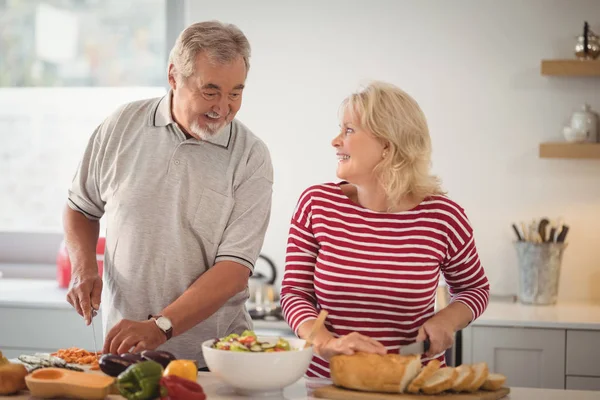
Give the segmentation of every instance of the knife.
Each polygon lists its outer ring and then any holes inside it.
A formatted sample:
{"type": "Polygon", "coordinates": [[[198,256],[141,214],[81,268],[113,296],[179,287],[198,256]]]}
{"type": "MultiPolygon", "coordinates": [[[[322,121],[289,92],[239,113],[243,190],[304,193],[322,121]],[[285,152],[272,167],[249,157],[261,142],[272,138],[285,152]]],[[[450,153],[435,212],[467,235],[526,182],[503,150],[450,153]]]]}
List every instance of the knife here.
{"type": "Polygon", "coordinates": [[[425,354],[429,350],[430,346],[430,342],[428,338],[423,341],[419,341],[406,346],[402,346],[400,350],[400,355],[407,355],[418,354],[418,355],[425,354]]]}
{"type": "Polygon", "coordinates": [[[96,357],[98,355],[96,339],[94,322],[94,318],[97,314],[97,312],[92,306],[91,315],[91,322],[93,334],[94,348],[96,357]]]}

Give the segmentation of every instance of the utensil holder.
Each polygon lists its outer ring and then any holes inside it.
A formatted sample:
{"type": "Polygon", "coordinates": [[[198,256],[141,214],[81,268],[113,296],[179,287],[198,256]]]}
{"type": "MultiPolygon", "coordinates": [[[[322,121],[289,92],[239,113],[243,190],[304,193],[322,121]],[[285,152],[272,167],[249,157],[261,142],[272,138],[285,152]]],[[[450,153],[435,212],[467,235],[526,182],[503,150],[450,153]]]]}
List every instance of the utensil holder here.
{"type": "Polygon", "coordinates": [[[546,243],[514,242],[518,257],[519,277],[519,292],[518,299],[523,304],[546,305],[552,305],[556,303],[558,293],[561,267],[563,254],[567,244],[565,243],[546,243]]]}

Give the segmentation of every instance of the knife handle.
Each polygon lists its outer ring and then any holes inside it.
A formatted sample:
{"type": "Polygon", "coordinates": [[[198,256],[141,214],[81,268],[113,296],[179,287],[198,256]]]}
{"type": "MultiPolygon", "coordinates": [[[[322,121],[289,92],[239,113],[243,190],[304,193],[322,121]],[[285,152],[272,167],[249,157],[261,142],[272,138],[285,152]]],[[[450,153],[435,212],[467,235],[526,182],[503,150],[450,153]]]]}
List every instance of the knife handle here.
{"type": "Polygon", "coordinates": [[[429,338],[426,338],[424,341],[424,353],[427,353],[429,350],[430,346],[430,342],[429,338]]]}

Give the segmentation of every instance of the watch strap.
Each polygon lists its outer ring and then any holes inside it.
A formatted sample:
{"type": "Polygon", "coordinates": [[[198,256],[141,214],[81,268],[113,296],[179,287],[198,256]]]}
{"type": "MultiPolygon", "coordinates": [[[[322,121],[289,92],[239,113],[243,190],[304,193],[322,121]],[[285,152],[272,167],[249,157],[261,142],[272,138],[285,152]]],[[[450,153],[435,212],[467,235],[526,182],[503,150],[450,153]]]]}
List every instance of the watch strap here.
{"type": "MultiPolygon", "coordinates": [[[[167,340],[171,339],[173,331],[172,325],[169,329],[166,330],[164,330],[157,324],[156,324],[159,329],[166,335],[167,340]]],[[[154,316],[150,314],[148,317],[148,319],[154,319],[155,324],[156,322],[156,320],[161,317],[163,317],[162,315],[158,315],[154,316]]]]}

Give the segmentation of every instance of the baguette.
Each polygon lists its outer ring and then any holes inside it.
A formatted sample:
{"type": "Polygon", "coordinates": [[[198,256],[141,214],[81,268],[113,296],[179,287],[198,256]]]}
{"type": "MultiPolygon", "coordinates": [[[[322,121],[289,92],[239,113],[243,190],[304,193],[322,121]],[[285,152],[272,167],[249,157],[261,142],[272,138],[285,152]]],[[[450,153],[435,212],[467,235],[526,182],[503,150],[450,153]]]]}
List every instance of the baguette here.
{"type": "Polygon", "coordinates": [[[486,380],[488,376],[489,372],[487,364],[488,363],[483,362],[471,365],[474,374],[474,379],[464,390],[468,392],[474,392],[480,389],[486,380]]]}
{"type": "Polygon", "coordinates": [[[430,361],[410,383],[407,388],[408,393],[418,393],[425,382],[440,368],[441,362],[436,359],[430,361]]]}
{"type": "Polygon", "coordinates": [[[457,376],[453,383],[452,390],[456,392],[460,392],[465,390],[473,381],[475,377],[475,373],[469,365],[464,364],[456,367],[457,376]]]}
{"type": "Polygon", "coordinates": [[[486,380],[483,384],[481,388],[481,389],[490,391],[494,391],[500,389],[506,381],[506,377],[502,374],[492,373],[493,374],[489,374],[486,380]]]}
{"type": "Polygon", "coordinates": [[[421,391],[426,394],[437,394],[445,391],[451,388],[456,377],[458,373],[455,368],[447,367],[438,369],[421,387],[421,391]]]}
{"type": "Polygon", "coordinates": [[[421,369],[421,362],[420,355],[403,356],[396,354],[377,355],[377,354],[357,353],[353,355],[336,355],[330,359],[330,375],[334,385],[355,390],[374,392],[403,393],[408,385],[417,375],[421,369]]]}

